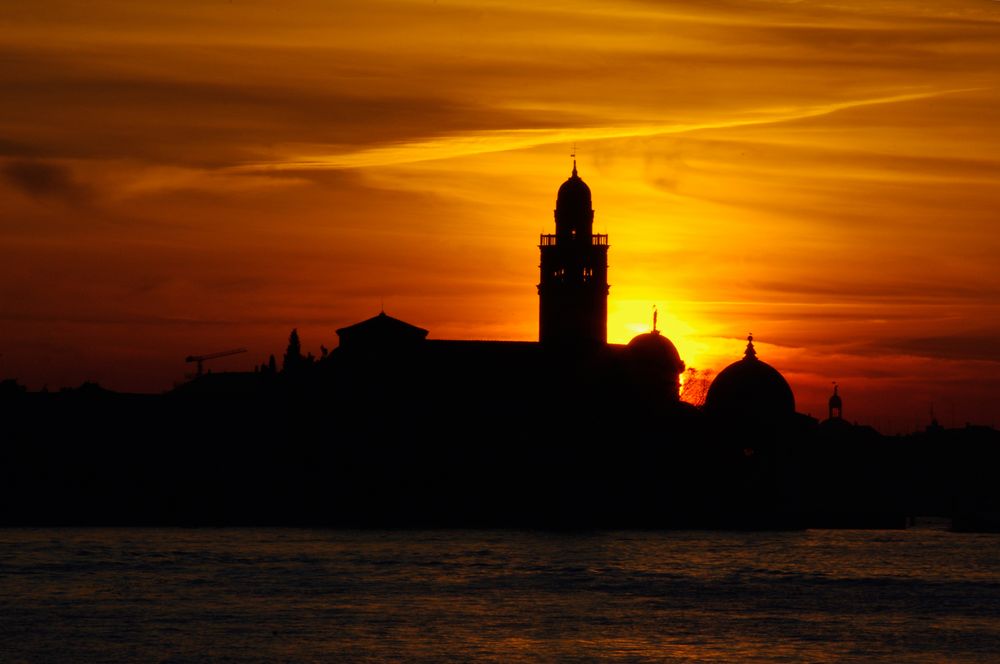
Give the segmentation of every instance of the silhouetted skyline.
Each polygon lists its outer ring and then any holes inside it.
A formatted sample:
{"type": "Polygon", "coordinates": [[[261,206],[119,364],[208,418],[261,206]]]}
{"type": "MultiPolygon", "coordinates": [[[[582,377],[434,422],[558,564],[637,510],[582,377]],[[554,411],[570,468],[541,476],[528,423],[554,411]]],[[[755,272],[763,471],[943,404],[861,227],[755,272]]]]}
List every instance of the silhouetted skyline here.
{"type": "Polygon", "coordinates": [[[794,390],[779,370],[761,358],[750,333],[742,356],[714,376],[688,369],[675,344],[659,329],[659,310],[654,308],[651,328],[622,345],[606,342],[609,235],[593,233],[592,194],[575,165],[557,191],[554,232],[539,235],[538,341],[428,339],[430,331],[382,312],[336,331],[337,346],[305,353],[297,328],[291,329],[279,369],[275,354],[246,372],[204,372],[204,363],[247,352],[242,347],[185,358],[198,368],[190,381],[163,395],[120,394],[89,383],[75,390],[31,393],[11,379],[0,383],[0,415],[10,430],[0,522],[8,525],[75,524],[280,524],[381,527],[705,528],[722,529],[903,528],[916,513],[950,517],[954,529],[995,531],[998,496],[993,470],[1000,455],[1000,432],[990,427],[942,428],[937,421],[906,437],[889,437],[845,419],[838,383],[829,398],[827,420],[797,412],[794,390]],[[681,375],[706,389],[681,389],[681,375]]]}
{"type": "MultiPolygon", "coordinates": [[[[537,333],[537,235],[550,232],[553,175],[567,172],[573,147],[594,193],[595,233],[612,236],[608,340],[621,343],[649,329],[653,309],[689,367],[717,372],[741,355],[747,331],[794,387],[799,410],[824,417],[833,380],[842,386],[846,418],[906,432],[930,422],[995,424],[1000,381],[1000,272],[995,269],[1000,141],[994,69],[1000,50],[1000,5],[957,0],[920,8],[904,2],[823,7],[746,1],[725,6],[495,4],[302,6],[297,9],[151,2],[124,12],[118,4],[53,1],[9,8],[0,46],[17,65],[0,72],[6,102],[0,110],[0,247],[8,258],[0,269],[0,377],[16,377],[34,389],[95,381],[116,390],[164,391],[194,368],[184,358],[244,347],[257,360],[282,353],[289,329],[299,328],[306,353],[334,344],[335,330],[385,309],[441,338],[531,340],[537,333]]],[[[211,369],[246,369],[249,357],[213,359],[211,369]]]]}

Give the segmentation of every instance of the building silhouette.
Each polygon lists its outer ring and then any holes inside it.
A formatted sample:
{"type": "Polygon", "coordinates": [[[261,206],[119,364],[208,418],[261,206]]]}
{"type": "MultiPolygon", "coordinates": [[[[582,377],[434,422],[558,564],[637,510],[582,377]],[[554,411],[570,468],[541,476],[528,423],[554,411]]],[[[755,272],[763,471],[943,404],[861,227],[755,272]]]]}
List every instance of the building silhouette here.
{"type": "Polygon", "coordinates": [[[592,205],[590,189],[579,176],[575,160],[571,177],[559,187],[554,215],[556,233],[540,235],[539,248],[541,253],[539,291],[539,341],[544,344],[586,346],[607,343],[607,300],[609,292],[607,255],[609,246],[607,235],[593,234],[594,211],[592,205]]]}
{"type": "MultiPolygon", "coordinates": [[[[596,437],[594,414],[601,413],[602,429],[660,427],[665,438],[680,436],[675,418],[715,417],[748,426],[796,420],[794,393],[778,369],[759,359],[750,336],[743,357],[717,374],[708,389],[702,409],[680,400],[680,378],[687,367],[673,342],[658,328],[655,310],[650,331],[637,335],[626,344],[607,343],[608,234],[593,234],[594,213],[591,188],[581,179],[575,159],[571,174],[558,188],[554,213],[555,232],[539,236],[540,255],[538,341],[484,341],[434,339],[426,329],[381,312],[371,318],[337,329],[338,342],[331,352],[296,359],[301,351],[294,329],[282,365],[295,371],[281,371],[281,380],[302,394],[334,393],[338,402],[350,404],[353,412],[384,411],[435,413],[451,422],[494,418],[493,410],[503,410],[506,422],[524,421],[543,407],[566,416],[544,424],[550,438],[558,439],[577,426],[585,437],[596,437]],[[649,418],[668,415],[668,420],[654,425],[649,418]]],[[[176,389],[186,394],[259,391],[277,372],[269,362],[252,374],[207,374],[176,389]]]]}
{"type": "Polygon", "coordinates": [[[558,189],[554,213],[555,233],[540,235],[539,333],[537,342],[439,340],[428,337],[428,331],[387,315],[384,311],[372,318],[337,330],[339,344],[329,355],[326,370],[339,385],[368,384],[364,371],[377,364],[383,377],[397,383],[419,378],[425,392],[444,400],[465,401],[465,394],[456,394],[455,386],[463,386],[462,391],[488,395],[507,405],[508,412],[520,409],[533,413],[541,402],[563,411],[593,408],[606,413],[635,407],[685,409],[679,400],[679,382],[685,365],[673,343],[656,327],[624,344],[607,343],[608,235],[592,233],[594,215],[591,190],[580,176],[575,162],[570,176],[558,189]]]}

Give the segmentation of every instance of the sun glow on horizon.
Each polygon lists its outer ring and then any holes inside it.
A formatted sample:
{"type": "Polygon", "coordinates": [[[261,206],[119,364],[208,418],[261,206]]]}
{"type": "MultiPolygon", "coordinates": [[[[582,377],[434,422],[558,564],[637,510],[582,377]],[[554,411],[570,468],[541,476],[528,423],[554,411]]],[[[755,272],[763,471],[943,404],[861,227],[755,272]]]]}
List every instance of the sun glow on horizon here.
{"type": "MultiPolygon", "coordinates": [[[[724,343],[699,331],[699,326],[694,318],[686,318],[683,313],[675,313],[675,309],[665,307],[666,303],[656,304],[657,310],[657,330],[674,344],[687,367],[701,370],[714,368],[705,364],[725,354],[719,352],[724,343]]],[[[623,300],[612,297],[609,301],[608,332],[609,343],[627,344],[634,336],[650,332],[653,328],[653,306],[650,300],[623,300]]]]}

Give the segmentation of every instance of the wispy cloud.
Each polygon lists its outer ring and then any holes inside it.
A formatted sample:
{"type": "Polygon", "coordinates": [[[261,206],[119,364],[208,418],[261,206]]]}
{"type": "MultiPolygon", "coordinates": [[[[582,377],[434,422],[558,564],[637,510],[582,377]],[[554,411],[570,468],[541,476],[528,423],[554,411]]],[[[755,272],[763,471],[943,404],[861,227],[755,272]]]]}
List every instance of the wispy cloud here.
{"type": "Polygon", "coordinates": [[[91,196],[91,190],[76,179],[70,168],[61,164],[39,160],[30,160],[16,159],[0,164],[0,174],[7,183],[23,193],[38,199],[51,200],[75,204],[82,204],[87,202],[91,196]]]}
{"type": "Polygon", "coordinates": [[[528,129],[487,131],[454,135],[381,147],[322,155],[306,155],[281,161],[241,165],[230,169],[236,172],[264,172],[278,170],[312,170],[324,168],[364,168],[414,163],[533,148],[555,144],[564,145],[579,141],[593,141],[661,136],[711,130],[773,124],[829,115],[843,110],[875,105],[902,103],[977,90],[982,88],[961,89],[911,93],[798,108],[772,108],[747,111],[740,117],[723,121],[681,124],[647,125],[600,127],[567,127],[555,129],[528,129]]]}

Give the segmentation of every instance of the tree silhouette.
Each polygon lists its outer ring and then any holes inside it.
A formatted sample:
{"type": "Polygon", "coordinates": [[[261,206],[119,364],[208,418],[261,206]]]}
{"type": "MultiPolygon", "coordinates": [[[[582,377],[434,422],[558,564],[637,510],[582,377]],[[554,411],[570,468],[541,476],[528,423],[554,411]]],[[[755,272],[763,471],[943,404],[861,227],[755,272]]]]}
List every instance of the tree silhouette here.
{"type": "Polygon", "coordinates": [[[704,370],[700,370],[690,366],[684,373],[684,380],[681,388],[680,399],[690,404],[697,406],[702,406],[705,402],[712,378],[714,372],[710,369],[704,370]]]}
{"type": "Polygon", "coordinates": [[[299,369],[303,363],[303,358],[301,352],[301,345],[297,331],[294,327],[290,334],[287,348],[283,358],[283,364],[282,368],[283,372],[293,372],[299,369]]]}

